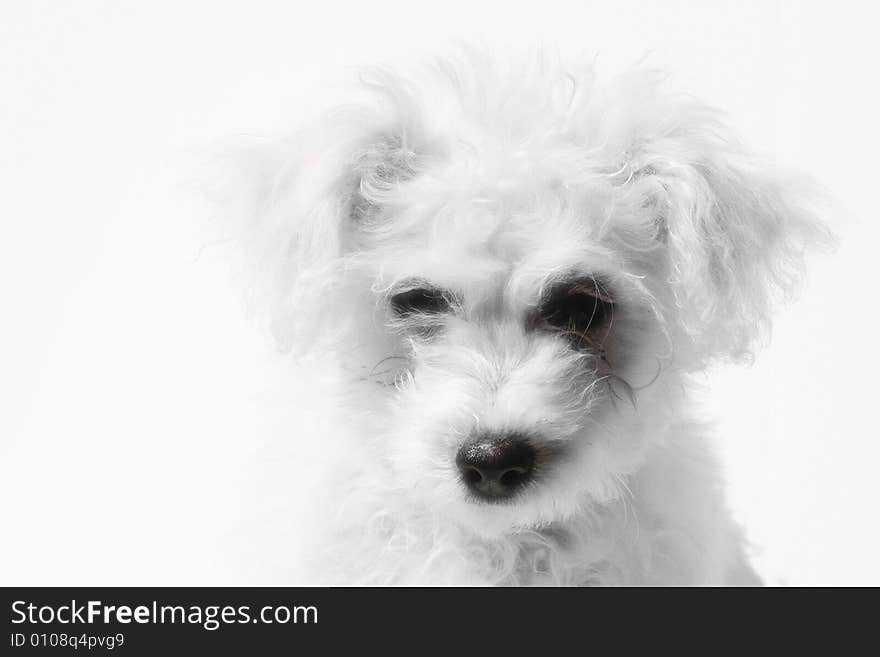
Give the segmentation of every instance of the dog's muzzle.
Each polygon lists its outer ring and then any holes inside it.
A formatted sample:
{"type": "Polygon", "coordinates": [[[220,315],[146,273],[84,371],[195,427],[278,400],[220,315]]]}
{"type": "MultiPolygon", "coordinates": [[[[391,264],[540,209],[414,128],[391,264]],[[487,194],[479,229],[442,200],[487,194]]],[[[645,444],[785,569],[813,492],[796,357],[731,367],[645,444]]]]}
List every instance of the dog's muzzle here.
{"type": "Polygon", "coordinates": [[[517,434],[501,435],[485,435],[469,442],[459,450],[456,460],[463,481],[474,496],[481,500],[492,502],[498,502],[508,500],[532,480],[535,468],[535,451],[524,437],[517,434]]]}

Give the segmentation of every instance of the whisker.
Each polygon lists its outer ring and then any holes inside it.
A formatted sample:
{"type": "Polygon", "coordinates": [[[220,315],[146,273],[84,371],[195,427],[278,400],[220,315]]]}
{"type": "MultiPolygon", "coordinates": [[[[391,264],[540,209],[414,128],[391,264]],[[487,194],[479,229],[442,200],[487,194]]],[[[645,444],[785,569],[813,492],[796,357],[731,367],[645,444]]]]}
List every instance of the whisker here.
{"type": "MultiPolygon", "coordinates": [[[[617,375],[613,374],[609,376],[612,383],[619,383],[623,388],[627,397],[634,409],[636,409],[637,405],[635,391],[628,381],[617,375]]],[[[617,393],[617,391],[613,385],[609,384],[609,389],[614,398],[623,401],[625,400],[617,393]]]]}
{"type": "Polygon", "coordinates": [[[641,386],[631,388],[635,391],[640,391],[646,389],[658,380],[662,372],[663,367],[661,359],[657,357],[657,370],[652,379],[645,384],[641,386]]]}
{"type": "MultiPolygon", "coordinates": [[[[381,359],[372,367],[367,376],[373,376],[377,367],[390,360],[408,360],[403,356],[396,356],[392,355],[381,359]]],[[[391,370],[385,370],[386,372],[391,370]]]]}

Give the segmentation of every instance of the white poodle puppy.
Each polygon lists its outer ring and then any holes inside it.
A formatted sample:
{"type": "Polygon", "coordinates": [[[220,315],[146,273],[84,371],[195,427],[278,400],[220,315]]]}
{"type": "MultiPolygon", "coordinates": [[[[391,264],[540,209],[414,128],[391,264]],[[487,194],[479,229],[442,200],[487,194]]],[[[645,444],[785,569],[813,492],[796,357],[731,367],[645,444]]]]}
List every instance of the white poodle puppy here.
{"type": "Polygon", "coordinates": [[[333,464],[314,496],[319,512],[300,531],[311,547],[305,579],[324,584],[750,584],[759,582],[748,563],[743,536],[726,508],[721,476],[705,426],[694,418],[694,377],[715,362],[747,359],[767,329],[772,302],[795,287],[806,247],[825,238],[808,202],[810,190],[745,153],[712,110],[689,97],[669,93],[660,74],[643,68],[600,83],[590,65],[574,71],[540,57],[504,60],[470,54],[416,66],[408,73],[373,72],[364,76],[356,101],[329,114],[274,150],[247,221],[250,255],[262,277],[254,288],[280,342],[340,373],[339,415],[329,436],[290,436],[291,440],[325,441],[333,464]]]}

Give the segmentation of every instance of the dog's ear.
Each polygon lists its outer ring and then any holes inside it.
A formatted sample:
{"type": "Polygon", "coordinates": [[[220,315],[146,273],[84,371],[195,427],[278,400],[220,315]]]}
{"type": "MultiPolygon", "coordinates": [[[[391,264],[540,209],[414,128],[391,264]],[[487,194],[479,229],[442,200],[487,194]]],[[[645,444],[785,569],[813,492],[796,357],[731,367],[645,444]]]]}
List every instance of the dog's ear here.
{"type": "Polygon", "coordinates": [[[755,344],[768,334],[772,303],[793,293],[802,274],[805,251],[812,246],[832,243],[832,237],[818,219],[815,208],[820,197],[810,180],[785,173],[745,153],[708,112],[701,108],[689,122],[687,110],[679,113],[671,129],[643,145],[637,169],[654,181],[651,203],[659,235],[666,245],[668,272],[674,299],[674,330],[683,332],[684,343],[693,346],[693,358],[702,363],[715,359],[750,359],[755,344]]]}
{"type": "Polygon", "coordinates": [[[224,200],[227,210],[234,206],[235,241],[244,247],[249,304],[256,314],[266,317],[281,349],[308,345],[322,336],[338,342],[338,332],[345,330],[346,317],[360,316],[352,304],[368,302],[362,291],[352,290],[352,263],[349,257],[361,232],[381,229],[386,207],[401,184],[415,176],[418,158],[410,142],[406,126],[383,113],[348,109],[337,111],[306,127],[293,137],[250,148],[236,159],[239,178],[231,186],[238,190],[235,201],[224,200]],[[335,306],[335,312],[327,312],[329,306],[335,306]]]}

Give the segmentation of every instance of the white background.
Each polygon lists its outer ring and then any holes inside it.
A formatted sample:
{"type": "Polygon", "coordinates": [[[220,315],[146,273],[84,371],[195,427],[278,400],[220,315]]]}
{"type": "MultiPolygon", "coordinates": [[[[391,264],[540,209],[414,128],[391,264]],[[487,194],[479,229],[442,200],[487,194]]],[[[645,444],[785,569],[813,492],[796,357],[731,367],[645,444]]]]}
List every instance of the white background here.
{"type": "MultiPolygon", "coordinates": [[[[270,388],[297,399],[298,389],[262,334],[248,324],[221,249],[212,247],[206,206],[195,191],[201,157],[217,142],[234,135],[269,135],[292,128],[319,104],[321,89],[353,67],[433,51],[461,38],[500,45],[550,44],[565,54],[599,55],[599,65],[612,70],[649,54],[649,62],[673,72],[675,84],[730,112],[731,121],[751,144],[817,176],[840,204],[830,221],[843,243],[835,255],[815,258],[800,301],[781,311],[772,343],[752,368],[716,372],[709,403],[716,416],[734,509],[754,544],[756,565],[771,584],[880,584],[878,513],[880,440],[876,426],[878,235],[876,222],[878,141],[877,22],[867,2],[525,2],[259,2],[4,1],[0,7],[0,432],[2,436],[0,584],[95,584],[224,583],[247,581],[261,555],[259,532],[252,543],[235,531],[234,510],[245,508],[253,474],[244,464],[262,442],[260,409],[270,388]]],[[[265,478],[292,476],[280,466],[261,470],[265,478]]]]}

